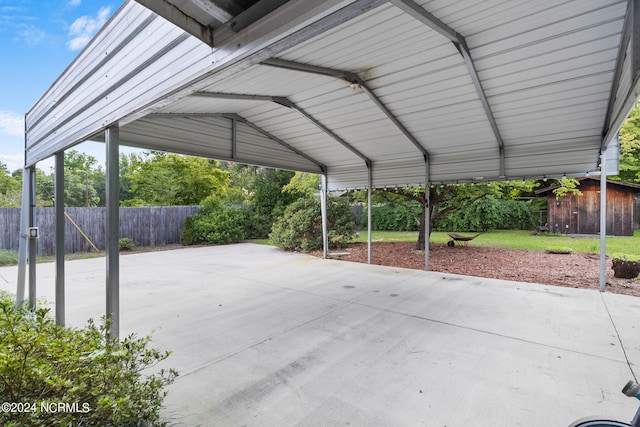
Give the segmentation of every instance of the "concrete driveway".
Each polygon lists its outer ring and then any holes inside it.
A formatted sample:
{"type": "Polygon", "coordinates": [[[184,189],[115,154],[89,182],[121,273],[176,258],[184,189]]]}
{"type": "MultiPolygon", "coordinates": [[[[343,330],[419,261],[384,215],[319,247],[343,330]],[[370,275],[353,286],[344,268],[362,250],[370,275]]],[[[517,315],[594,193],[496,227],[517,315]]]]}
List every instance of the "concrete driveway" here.
{"type": "MultiPolygon", "coordinates": [[[[324,260],[250,243],[121,256],[121,334],[152,335],[154,347],[173,351],[165,366],[177,368],[181,375],[170,388],[165,414],[178,425],[195,426],[469,426],[563,426],[588,415],[608,414],[629,422],[637,407],[637,401],[624,397],[619,391],[640,364],[640,298],[591,291],[324,260]]],[[[98,318],[104,314],[105,260],[100,258],[67,262],[67,324],[82,326],[88,317],[98,318]]],[[[38,264],[38,295],[53,300],[54,264],[38,264]]],[[[15,292],[16,267],[0,268],[0,288],[15,292]]]]}

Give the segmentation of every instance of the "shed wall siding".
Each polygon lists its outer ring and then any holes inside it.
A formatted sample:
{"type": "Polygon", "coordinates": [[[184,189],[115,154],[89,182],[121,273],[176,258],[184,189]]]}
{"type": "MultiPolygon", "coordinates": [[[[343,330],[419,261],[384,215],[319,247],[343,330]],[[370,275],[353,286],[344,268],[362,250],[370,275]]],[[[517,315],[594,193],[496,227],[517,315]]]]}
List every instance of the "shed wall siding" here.
{"type": "MultiPolygon", "coordinates": [[[[548,197],[548,223],[552,232],[570,234],[598,234],[600,230],[600,190],[598,184],[591,182],[583,182],[580,187],[582,195],[571,195],[557,198],[551,192],[548,197]]],[[[632,236],[634,227],[634,192],[609,186],[607,190],[607,234],[618,236],[632,236]]]]}

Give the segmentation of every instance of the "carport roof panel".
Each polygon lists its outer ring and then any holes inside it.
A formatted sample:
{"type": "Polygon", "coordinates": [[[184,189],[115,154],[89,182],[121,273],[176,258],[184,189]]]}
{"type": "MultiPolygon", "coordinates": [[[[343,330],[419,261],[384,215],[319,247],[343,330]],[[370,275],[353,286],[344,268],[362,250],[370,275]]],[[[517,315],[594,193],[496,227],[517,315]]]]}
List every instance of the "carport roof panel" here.
{"type": "MultiPolygon", "coordinates": [[[[512,177],[580,175],[597,169],[601,148],[607,145],[636,99],[637,72],[628,43],[636,32],[627,21],[628,2],[619,0],[530,1],[485,1],[337,0],[313,3],[291,0],[236,35],[223,27],[216,29],[221,44],[208,48],[198,40],[181,38],[182,31],[147,12],[129,0],[60,80],[67,89],[80,80],[70,95],[58,105],[49,95],[62,93],[57,83],[27,116],[27,164],[33,163],[99,132],[102,127],[119,122],[124,145],[134,133],[137,146],[153,147],[153,124],[164,125],[161,112],[180,115],[235,114],[293,148],[273,151],[281,158],[267,157],[258,145],[269,140],[248,132],[230,156],[242,153],[244,162],[260,164],[263,159],[290,169],[317,170],[318,164],[326,165],[330,185],[338,182],[341,188],[365,185],[367,166],[371,166],[375,186],[413,184],[424,180],[424,159],[427,154],[431,182],[512,177]],[[151,24],[139,34],[121,35],[122,53],[103,65],[121,64],[120,74],[132,77],[111,90],[108,101],[96,98],[89,84],[98,77],[80,66],[99,51],[111,31],[131,17],[151,24]],[[144,45],[154,59],[141,57],[128,68],[127,57],[141,34],[166,31],[172,41],[144,45]],[[128,95],[131,81],[143,86],[144,76],[152,76],[159,86],[146,90],[141,102],[128,95]],[[288,61],[288,68],[260,64],[270,58],[288,61]],[[211,94],[219,98],[206,98],[198,93],[211,94]],[[432,16],[431,24],[425,22],[424,16],[432,16]]],[[[186,153],[217,157],[222,152],[198,143],[205,126],[180,126],[180,132],[157,148],[186,153]]],[[[109,83],[101,82],[100,90],[107,94],[109,83]]],[[[197,13],[183,0],[183,9],[197,13]]],[[[207,17],[191,16],[199,22],[207,17]]]]}

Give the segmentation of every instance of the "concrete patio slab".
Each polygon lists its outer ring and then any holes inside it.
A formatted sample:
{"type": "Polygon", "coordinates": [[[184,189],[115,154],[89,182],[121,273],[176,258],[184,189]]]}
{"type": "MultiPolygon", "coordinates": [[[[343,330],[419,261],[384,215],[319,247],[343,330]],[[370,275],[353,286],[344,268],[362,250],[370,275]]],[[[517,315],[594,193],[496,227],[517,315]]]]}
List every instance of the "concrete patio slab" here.
{"type": "MultiPolygon", "coordinates": [[[[153,346],[173,351],[165,365],[181,372],[167,397],[165,414],[178,425],[225,426],[335,426],[567,426],[580,417],[608,414],[628,422],[637,408],[637,401],[624,397],[619,391],[640,364],[640,299],[592,291],[358,264],[287,253],[268,246],[238,244],[121,256],[121,334],[153,335],[153,346]]],[[[67,324],[78,326],[105,313],[105,260],[100,258],[66,262],[67,324]]],[[[38,295],[52,301],[54,293],[54,264],[38,264],[38,295]]],[[[0,288],[15,293],[16,267],[0,268],[0,288]]]]}

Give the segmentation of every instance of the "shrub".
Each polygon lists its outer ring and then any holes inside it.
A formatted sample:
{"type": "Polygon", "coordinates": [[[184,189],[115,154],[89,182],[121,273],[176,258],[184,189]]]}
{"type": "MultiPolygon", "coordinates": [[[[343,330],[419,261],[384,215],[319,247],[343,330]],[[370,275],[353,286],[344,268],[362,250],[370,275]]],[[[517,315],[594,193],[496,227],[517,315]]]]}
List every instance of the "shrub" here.
{"type": "Polygon", "coordinates": [[[266,238],[271,230],[272,222],[270,217],[259,213],[255,205],[225,206],[216,198],[208,198],[203,201],[200,211],[194,215],[185,219],[179,240],[182,245],[203,244],[224,244],[246,239],[253,239],[266,238]]]}
{"type": "MultiPolygon", "coordinates": [[[[322,230],[321,207],[320,201],[315,198],[302,198],[287,207],[283,216],[276,220],[269,236],[272,243],[288,250],[296,250],[307,251],[322,248],[322,230]]],[[[355,220],[348,201],[340,198],[328,197],[327,214],[330,247],[341,247],[354,237],[354,226],[355,220]]]]}
{"type": "Polygon", "coordinates": [[[166,425],[159,413],[166,393],[163,388],[174,381],[177,375],[176,371],[160,369],[157,373],[145,375],[142,371],[155,365],[169,356],[169,352],[163,352],[147,347],[151,338],[137,338],[134,334],[118,342],[108,340],[107,328],[104,323],[97,327],[91,320],[84,329],[72,329],[56,325],[48,315],[48,309],[40,308],[33,312],[23,308],[17,308],[7,294],[0,294],[0,352],[2,359],[0,366],[0,395],[3,401],[27,406],[30,412],[0,412],[0,424],[14,426],[69,425],[98,426],[133,426],[144,425],[159,426],[166,425]],[[59,404],[67,409],[61,411],[59,404]]]}
{"type": "Polygon", "coordinates": [[[122,251],[130,251],[134,249],[135,249],[135,245],[133,241],[129,238],[120,238],[119,241],[119,250],[122,251]]]}
{"type": "MultiPolygon", "coordinates": [[[[419,203],[414,201],[406,204],[386,204],[372,207],[371,215],[372,219],[372,229],[383,231],[417,231],[419,228],[419,221],[421,214],[421,207],[419,203]]],[[[361,227],[366,228],[368,223],[367,211],[365,210],[362,216],[361,227]]]]}

